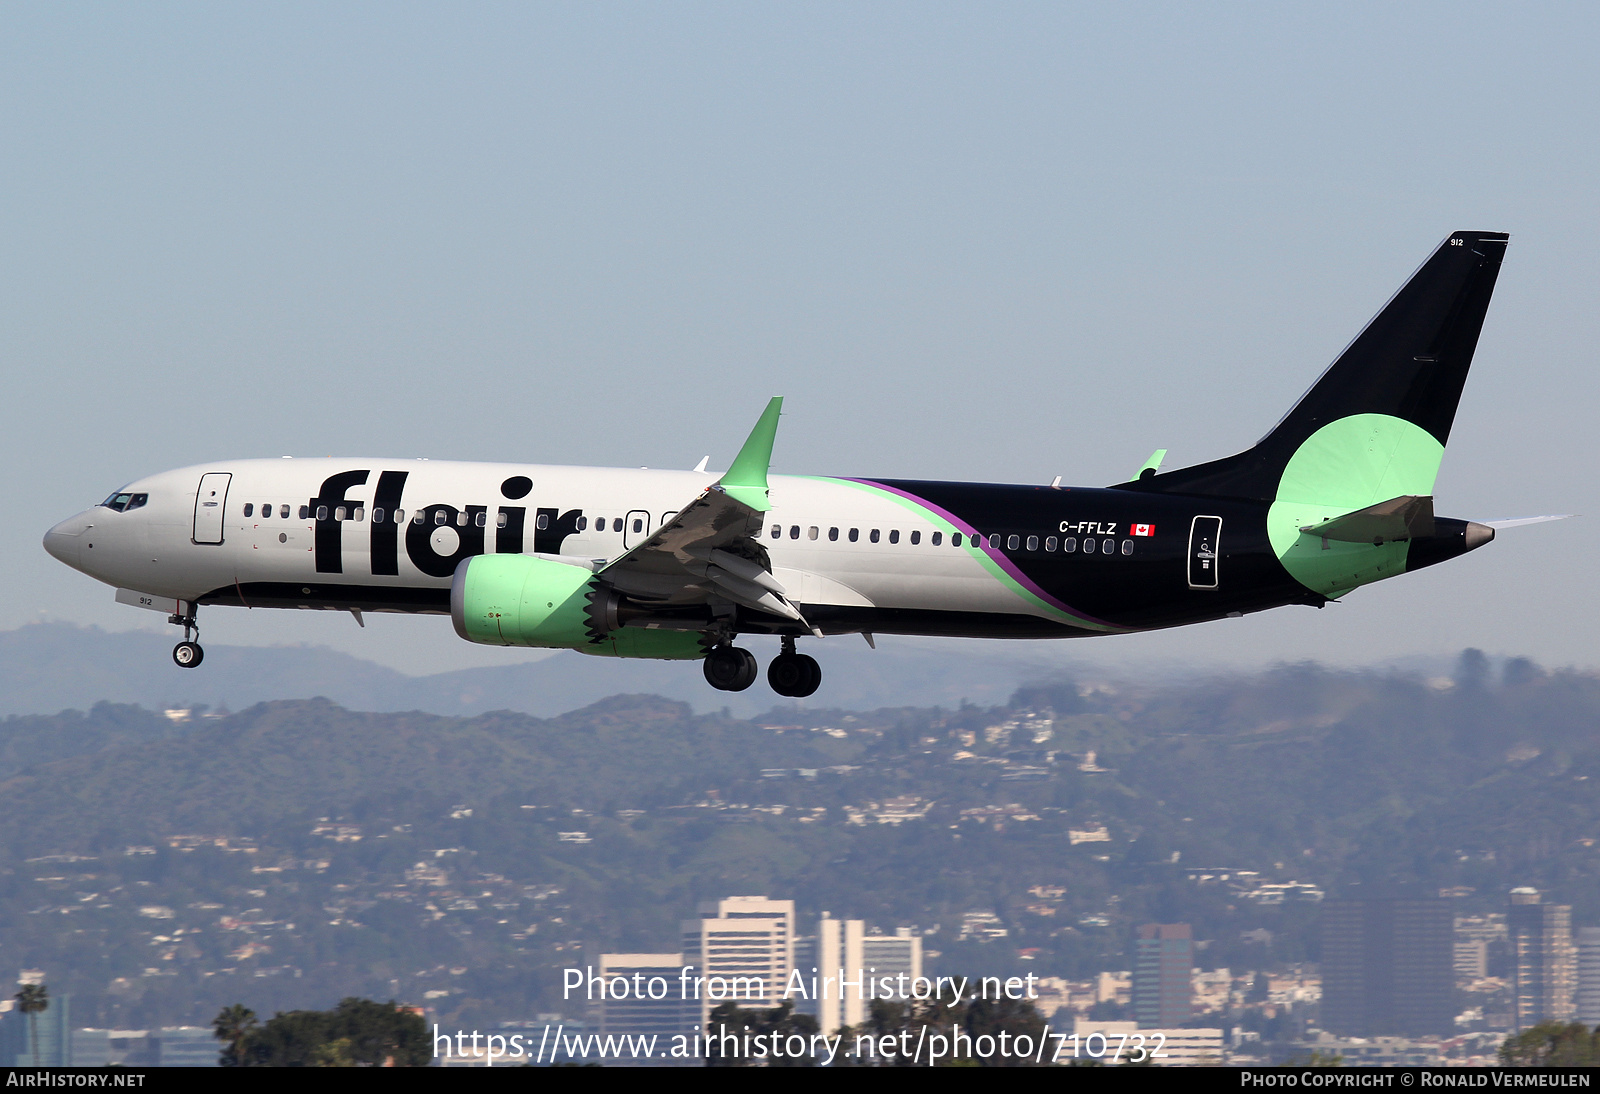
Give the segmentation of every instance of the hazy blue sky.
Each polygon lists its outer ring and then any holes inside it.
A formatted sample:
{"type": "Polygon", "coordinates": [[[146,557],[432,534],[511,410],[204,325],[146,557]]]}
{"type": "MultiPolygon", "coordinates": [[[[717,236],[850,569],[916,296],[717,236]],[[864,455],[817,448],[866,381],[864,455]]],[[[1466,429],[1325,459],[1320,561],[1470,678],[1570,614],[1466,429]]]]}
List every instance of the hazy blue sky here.
{"type": "MultiPolygon", "coordinates": [[[[360,454],[653,466],[725,465],[769,394],[788,395],[776,470],[1100,485],[1126,478],[1156,446],[1178,467],[1242,449],[1268,428],[1449,230],[1508,230],[1513,238],[1437,490],[1442,514],[1481,519],[1575,510],[1595,516],[1513,532],[1465,559],[1360,591],[1322,612],[1299,608],[1171,633],[1057,645],[1050,657],[1256,663],[1282,658],[1361,662],[1470,646],[1592,666],[1600,586],[1585,547],[1599,515],[1593,450],[1600,287],[1600,9],[1592,5],[315,4],[7,4],[0,8],[0,335],[6,402],[4,555],[11,575],[0,627],[51,617],[126,629],[160,624],[42,552],[43,530],[140,474],[229,456],[360,454]]],[[[348,616],[211,610],[203,617],[210,642],[322,642],[414,671],[505,659],[460,643],[441,619],[385,619],[360,632],[348,616]]]]}

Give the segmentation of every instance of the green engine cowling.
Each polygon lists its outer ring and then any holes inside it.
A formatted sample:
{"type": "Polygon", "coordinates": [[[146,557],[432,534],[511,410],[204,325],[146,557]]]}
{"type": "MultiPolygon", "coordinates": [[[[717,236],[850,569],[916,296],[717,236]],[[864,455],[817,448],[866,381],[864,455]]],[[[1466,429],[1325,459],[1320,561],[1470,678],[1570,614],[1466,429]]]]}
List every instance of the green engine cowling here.
{"type": "Polygon", "coordinates": [[[591,606],[598,580],[588,568],[526,555],[482,555],[463,560],[454,573],[451,595],[451,616],[457,634],[465,640],[485,644],[574,649],[591,655],[661,659],[702,659],[706,651],[699,632],[621,626],[605,632],[598,627],[591,606]]]}

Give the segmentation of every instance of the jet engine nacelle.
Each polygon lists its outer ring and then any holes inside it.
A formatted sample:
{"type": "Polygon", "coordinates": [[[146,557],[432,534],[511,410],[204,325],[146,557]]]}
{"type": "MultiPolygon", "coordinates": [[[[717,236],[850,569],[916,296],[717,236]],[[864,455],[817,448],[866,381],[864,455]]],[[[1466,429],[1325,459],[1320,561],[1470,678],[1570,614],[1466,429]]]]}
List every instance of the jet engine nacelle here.
{"type": "Polygon", "coordinates": [[[589,568],[535,556],[509,555],[478,555],[463,561],[453,575],[450,612],[456,632],[465,640],[484,644],[573,649],[592,655],[660,659],[701,659],[707,652],[701,632],[614,625],[615,614],[602,609],[613,594],[589,568]]]}

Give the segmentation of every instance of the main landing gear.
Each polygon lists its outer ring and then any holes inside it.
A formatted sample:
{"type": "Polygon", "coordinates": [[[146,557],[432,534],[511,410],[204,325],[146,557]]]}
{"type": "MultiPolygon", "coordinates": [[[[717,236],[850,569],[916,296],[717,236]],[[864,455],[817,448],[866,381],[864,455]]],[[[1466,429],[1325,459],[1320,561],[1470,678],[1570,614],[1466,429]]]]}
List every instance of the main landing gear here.
{"type": "MultiPolygon", "coordinates": [[[[770,686],[779,695],[798,698],[809,696],[819,688],[822,676],[821,668],[811,656],[795,653],[794,637],[783,637],[782,653],[770,663],[767,675],[770,686]]],[[[703,664],[705,678],[712,687],[725,691],[743,691],[752,685],[760,672],[755,657],[747,650],[730,645],[722,645],[711,650],[703,664]]]]}
{"type": "Polygon", "coordinates": [[[192,609],[187,615],[174,615],[169,617],[169,622],[184,627],[184,640],[175,646],[172,653],[175,664],[181,668],[194,668],[200,665],[204,656],[202,647],[198,643],[198,628],[196,614],[192,609]]]}
{"type": "Polygon", "coordinates": [[[725,691],[744,691],[755,681],[759,671],[755,657],[748,650],[730,645],[723,645],[712,649],[704,660],[703,669],[706,680],[714,688],[725,691]]]}

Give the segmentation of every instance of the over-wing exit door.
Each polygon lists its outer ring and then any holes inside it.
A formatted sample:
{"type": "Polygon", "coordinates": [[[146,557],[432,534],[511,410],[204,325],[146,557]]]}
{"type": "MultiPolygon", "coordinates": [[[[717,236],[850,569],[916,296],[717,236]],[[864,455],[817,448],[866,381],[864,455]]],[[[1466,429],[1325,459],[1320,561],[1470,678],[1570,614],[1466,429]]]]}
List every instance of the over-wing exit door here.
{"type": "Polygon", "coordinates": [[[624,548],[630,550],[648,539],[651,531],[651,516],[647,511],[636,510],[628,513],[625,519],[624,534],[624,548]]]}
{"type": "Polygon", "coordinates": [[[1188,559],[1188,584],[1192,589],[1216,589],[1218,585],[1218,565],[1221,518],[1213,516],[1197,516],[1192,520],[1188,559]]]}

